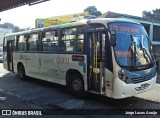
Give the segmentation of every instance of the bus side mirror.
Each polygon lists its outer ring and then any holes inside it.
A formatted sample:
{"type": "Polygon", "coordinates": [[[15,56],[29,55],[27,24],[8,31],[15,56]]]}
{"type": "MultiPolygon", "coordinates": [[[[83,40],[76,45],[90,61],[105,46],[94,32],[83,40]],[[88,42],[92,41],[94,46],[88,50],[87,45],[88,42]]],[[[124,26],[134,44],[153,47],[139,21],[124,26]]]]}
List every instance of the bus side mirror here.
{"type": "Polygon", "coordinates": [[[111,35],[111,36],[110,40],[111,46],[115,46],[116,44],[116,39],[114,35],[111,35]]]}

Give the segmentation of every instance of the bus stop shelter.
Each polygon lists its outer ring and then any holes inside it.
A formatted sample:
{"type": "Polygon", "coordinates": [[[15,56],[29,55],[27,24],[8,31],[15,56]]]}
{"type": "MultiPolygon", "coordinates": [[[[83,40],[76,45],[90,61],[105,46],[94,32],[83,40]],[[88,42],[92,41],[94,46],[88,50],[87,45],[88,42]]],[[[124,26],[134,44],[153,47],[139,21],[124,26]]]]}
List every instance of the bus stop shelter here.
{"type": "Polygon", "coordinates": [[[18,7],[25,5],[27,5],[27,4],[31,6],[32,5],[33,5],[43,2],[48,1],[50,0],[0,0],[0,12],[4,11],[18,7]]]}

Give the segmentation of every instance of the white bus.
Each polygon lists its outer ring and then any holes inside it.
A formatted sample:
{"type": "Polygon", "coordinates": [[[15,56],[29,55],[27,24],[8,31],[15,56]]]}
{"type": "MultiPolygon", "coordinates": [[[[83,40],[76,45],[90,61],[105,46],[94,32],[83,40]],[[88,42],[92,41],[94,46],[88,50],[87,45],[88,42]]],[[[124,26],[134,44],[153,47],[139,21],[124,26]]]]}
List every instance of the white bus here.
{"type": "Polygon", "coordinates": [[[18,74],[21,79],[26,79],[26,75],[27,76],[44,80],[51,82],[57,83],[62,85],[66,85],[67,90],[71,93],[77,96],[83,96],[86,91],[117,99],[129,97],[146,91],[154,87],[157,78],[156,67],[152,52],[152,46],[150,41],[144,28],[141,24],[134,22],[126,20],[120,19],[95,19],[85,20],[58,25],[49,27],[30,30],[6,35],[4,38],[3,50],[4,62],[3,60],[4,68],[8,70],[8,71],[12,71],[18,74]]]}

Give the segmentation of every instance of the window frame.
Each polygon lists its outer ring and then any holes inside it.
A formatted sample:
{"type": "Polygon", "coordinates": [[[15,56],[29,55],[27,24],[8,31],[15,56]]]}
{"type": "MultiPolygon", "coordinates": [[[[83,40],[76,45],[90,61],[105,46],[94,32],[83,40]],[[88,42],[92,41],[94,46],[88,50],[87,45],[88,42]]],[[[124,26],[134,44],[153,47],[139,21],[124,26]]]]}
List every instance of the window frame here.
{"type": "Polygon", "coordinates": [[[41,32],[32,32],[27,34],[27,39],[26,44],[27,50],[25,51],[30,52],[40,52],[41,50],[41,43],[40,36],[41,32]],[[38,35],[38,40],[35,41],[37,42],[33,41],[35,42],[32,42],[37,44],[34,46],[36,46],[36,50],[30,50],[30,46],[29,39],[31,36],[32,35],[33,35],[36,34],[38,35]],[[39,44],[39,45],[38,46],[38,44],[39,44]]]}
{"type": "Polygon", "coordinates": [[[43,36],[41,40],[41,49],[42,49],[42,52],[48,52],[48,53],[58,53],[58,45],[59,45],[59,30],[58,29],[50,29],[50,30],[45,30],[45,31],[43,31],[43,33],[42,33],[43,36]],[[54,35],[54,37],[56,36],[58,38],[57,40],[53,40],[53,41],[57,41],[57,49],[54,50],[51,50],[51,46],[52,46],[52,41],[50,41],[51,42],[51,44],[49,48],[50,48],[50,50],[45,50],[43,49],[44,47],[43,47],[43,39],[46,37],[45,35],[47,32],[55,32],[56,35],[54,35]],[[57,35],[57,36],[56,35],[57,35]]]}
{"type": "Polygon", "coordinates": [[[70,44],[72,40],[73,41],[75,41],[78,48],[78,42],[78,41],[83,40],[82,47],[82,51],[78,51],[79,49],[76,50],[76,51],[72,50],[74,51],[65,51],[67,50],[64,51],[60,50],[57,52],[61,53],[65,53],[66,55],[66,53],[70,54],[74,54],[78,53],[79,54],[84,53],[84,49],[85,35],[85,25],[81,25],[77,26],[71,27],[62,28],[60,31],[59,47],[60,49],[60,42],[61,40],[62,42],[62,37],[64,34],[61,33],[66,31],[66,30],[75,28],[75,39],[67,39],[63,40],[64,41],[70,41],[70,44]],[[83,33],[83,39],[78,39],[78,34],[80,33],[76,32],[79,30],[76,30],[81,28],[83,31],[82,35],[83,33]]]}

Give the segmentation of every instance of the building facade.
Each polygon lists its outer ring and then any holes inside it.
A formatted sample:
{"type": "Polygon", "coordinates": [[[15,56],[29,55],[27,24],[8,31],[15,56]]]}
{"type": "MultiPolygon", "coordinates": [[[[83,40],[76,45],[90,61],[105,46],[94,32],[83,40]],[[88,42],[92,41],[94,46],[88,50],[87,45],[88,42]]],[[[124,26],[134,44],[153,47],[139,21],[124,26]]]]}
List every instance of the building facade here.
{"type": "Polygon", "coordinates": [[[0,28],[0,45],[4,44],[3,43],[3,39],[4,35],[8,33],[12,33],[12,29],[0,28]]]}

